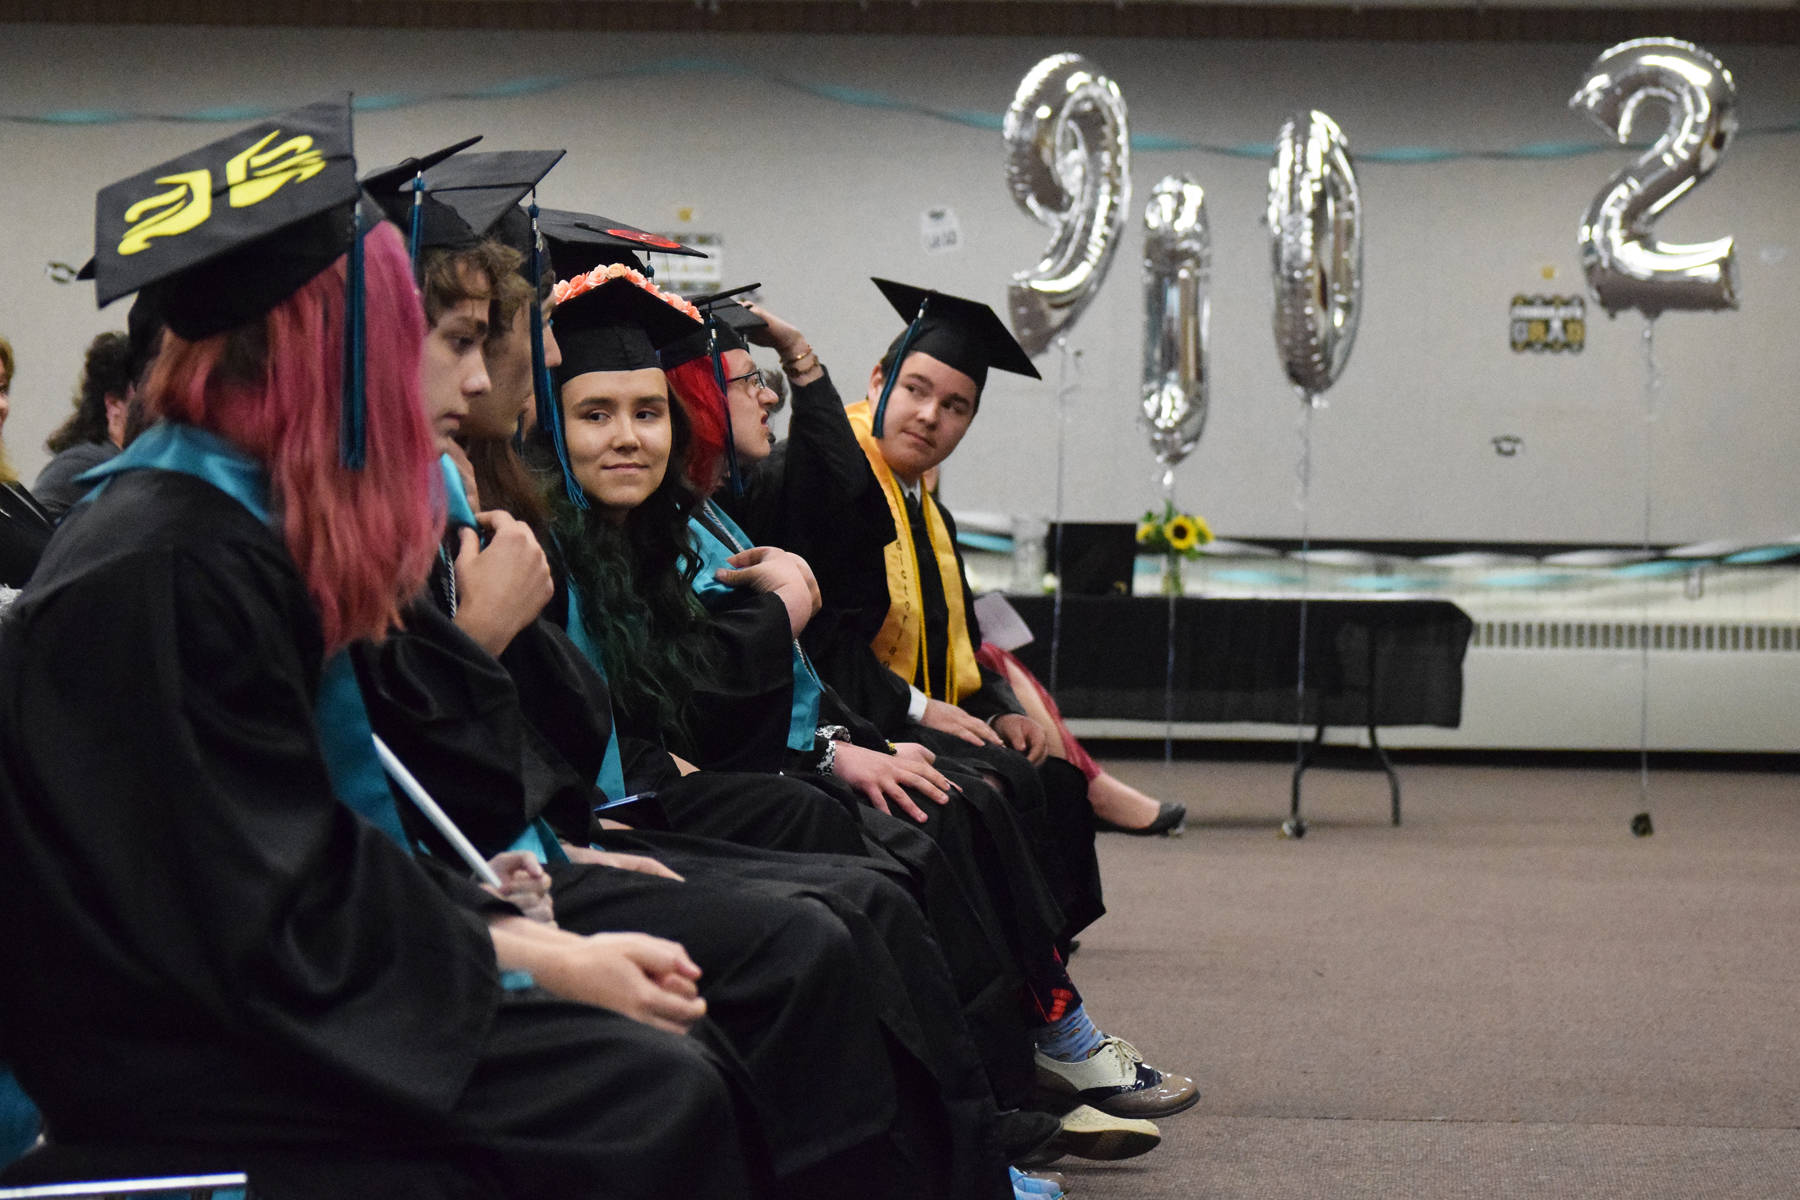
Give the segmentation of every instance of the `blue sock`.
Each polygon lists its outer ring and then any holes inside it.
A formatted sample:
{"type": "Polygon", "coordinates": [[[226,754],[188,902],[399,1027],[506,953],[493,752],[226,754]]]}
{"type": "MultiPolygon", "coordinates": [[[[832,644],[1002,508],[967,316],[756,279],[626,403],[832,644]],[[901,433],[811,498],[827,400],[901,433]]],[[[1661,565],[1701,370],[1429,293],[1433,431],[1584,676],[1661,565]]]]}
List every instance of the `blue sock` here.
{"type": "Polygon", "coordinates": [[[1062,1062],[1081,1062],[1091,1056],[1104,1040],[1104,1036],[1085,1012],[1085,1005],[1078,1004],[1058,1020],[1038,1028],[1034,1038],[1037,1049],[1050,1058],[1062,1062]]]}
{"type": "Polygon", "coordinates": [[[1024,1177],[1017,1168],[1008,1167],[1015,1200],[1053,1200],[1066,1194],[1052,1182],[1024,1177]]]}

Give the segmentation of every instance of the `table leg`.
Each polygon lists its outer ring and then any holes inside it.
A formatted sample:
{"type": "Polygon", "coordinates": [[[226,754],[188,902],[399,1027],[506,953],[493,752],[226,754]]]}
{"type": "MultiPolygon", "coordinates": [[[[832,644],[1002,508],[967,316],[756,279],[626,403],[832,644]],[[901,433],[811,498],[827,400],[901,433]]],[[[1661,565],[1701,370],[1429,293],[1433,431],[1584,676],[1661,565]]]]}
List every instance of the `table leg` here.
{"type": "Polygon", "coordinates": [[[1388,755],[1379,743],[1375,725],[1371,724],[1368,728],[1372,749],[1387,776],[1390,787],[1391,809],[1391,824],[1397,828],[1401,823],[1401,792],[1399,779],[1388,755]]]}
{"type": "Polygon", "coordinates": [[[1322,743],[1326,727],[1322,721],[1318,726],[1313,741],[1301,749],[1291,781],[1291,803],[1289,820],[1282,825],[1283,834],[1290,837],[1304,837],[1306,830],[1305,821],[1300,817],[1302,777],[1322,743]]]}

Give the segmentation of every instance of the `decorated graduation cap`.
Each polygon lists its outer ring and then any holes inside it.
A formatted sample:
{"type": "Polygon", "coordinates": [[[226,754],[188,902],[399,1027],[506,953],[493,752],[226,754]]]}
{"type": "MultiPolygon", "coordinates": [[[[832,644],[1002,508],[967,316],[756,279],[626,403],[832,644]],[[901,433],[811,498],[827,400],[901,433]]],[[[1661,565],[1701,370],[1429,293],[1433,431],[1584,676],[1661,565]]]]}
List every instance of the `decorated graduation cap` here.
{"type": "Polygon", "coordinates": [[[348,95],[282,114],[102,189],[96,203],[96,249],[92,272],[100,307],[135,291],[171,332],[192,341],[234,329],[262,316],[348,253],[344,386],[340,452],[344,465],[360,468],[363,461],[363,369],[362,237],[381,217],[359,203],[348,95]]]}
{"type": "Polygon", "coordinates": [[[1030,358],[998,315],[987,304],[880,278],[871,279],[909,326],[890,346],[884,361],[889,364],[873,420],[873,434],[882,437],[885,408],[905,356],[915,351],[929,355],[973,379],[979,396],[990,368],[1041,379],[1030,358]]]}
{"type": "MultiPolygon", "coordinates": [[[[563,358],[556,377],[559,385],[586,374],[661,368],[657,350],[680,340],[699,328],[700,313],[691,303],[662,291],[636,270],[614,263],[557,284],[554,291],[558,336],[563,358]]],[[[549,431],[570,500],[583,509],[588,503],[569,466],[560,402],[540,406],[539,425],[549,431]]]]}
{"type": "Polygon", "coordinates": [[[362,187],[381,208],[385,215],[404,231],[417,277],[422,252],[431,248],[466,249],[480,242],[479,235],[456,210],[432,194],[433,189],[426,174],[482,139],[480,134],[418,157],[372,171],[362,178],[362,187]]]}
{"type": "Polygon", "coordinates": [[[588,273],[598,266],[623,265],[651,278],[654,273],[639,255],[646,253],[661,253],[705,258],[705,253],[676,241],[602,216],[566,210],[545,209],[540,212],[540,227],[558,269],[566,279],[588,273]]]}
{"type": "Polygon", "coordinates": [[[734,494],[742,495],[743,485],[735,448],[723,355],[730,350],[750,350],[744,335],[766,327],[766,323],[733,298],[761,287],[760,283],[753,283],[724,291],[693,297],[688,301],[699,310],[704,326],[661,350],[659,356],[664,369],[669,370],[703,358],[709,358],[713,376],[719,390],[723,412],[725,453],[728,477],[734,494]]]}

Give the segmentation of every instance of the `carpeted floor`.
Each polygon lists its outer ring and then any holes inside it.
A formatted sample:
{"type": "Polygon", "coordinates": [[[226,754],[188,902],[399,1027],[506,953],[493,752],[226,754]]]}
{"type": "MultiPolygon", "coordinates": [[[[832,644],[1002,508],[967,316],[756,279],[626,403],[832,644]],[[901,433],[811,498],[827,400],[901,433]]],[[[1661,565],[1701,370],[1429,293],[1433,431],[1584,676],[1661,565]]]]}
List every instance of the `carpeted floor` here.
{"type": "Polygon", "coordinates": [[[1154,794],[1189,804],[1187,836],[1165,840],[1101,837],[1110,914],[1086,933],[1071,969],[1103,1027],[1132,1039],[1153,1063],[1194,1074],[1204,1093],[1199,1107],[1164,1123],[1165,1145],[1134,1163],[1060,1163],[1082,1197],[1778,1197],[1800,1193],[1800,777],[1773,773],[1653,772],[1654,837],[1632,838],[1627,823],[1641,807],[1636,771],[1402,765],[1406,824],[1389,827],[1385,783],[1378,774],[1315,770],[1306,777],[1307,838],[1281,839],[1289,768],[1279,763],[1116,763],[1114,772],[1154,794]]]}

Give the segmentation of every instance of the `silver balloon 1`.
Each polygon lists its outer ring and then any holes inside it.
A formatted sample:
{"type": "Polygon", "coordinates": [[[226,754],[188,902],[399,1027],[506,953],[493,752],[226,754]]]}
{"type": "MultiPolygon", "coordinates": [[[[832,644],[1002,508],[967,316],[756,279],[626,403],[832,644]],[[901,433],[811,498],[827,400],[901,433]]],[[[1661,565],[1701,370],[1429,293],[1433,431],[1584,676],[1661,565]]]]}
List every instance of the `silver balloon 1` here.
{"type": "Polygon", "coordinates": [[[1317,110],[1290,118],[1281,128],[1271,169],[1267,221],[1272,240],[1275,290],[1274,329],[1278,350],[1289,380],[1312,402],[1338,379],[1351,352],[1359,320],[1362,282],[1362,234],[1359,190],[1346,139],[1332,118],[1317,110]]]}
{"type": "Polygon", "coordinates": [[[1040,61],[1023,79],[1003,123],[1009,189],[1019,206],[1054,232],[1051,244],[1035,267],[1015,275],[1009,291],[1009,310],[1014,333],[1028,354],[1037,355],[1072,325],[1095,294],[1111,262],[1129,203],[1129,137],[1126,105],[1118,87],[1083,56],[1060,53],[1040,61]]]}
{"type": "Polygon", "coordinates": [[[1202,187],[1184,176],[1167,176],[1154,186],[1144,213],[1145,242],[1143,256],[1145,306],[1141,419],[1147,428],[1153,453],[1167,467],[1180,462],[1199,444],[1208,414],[1209,367],[1207,362],[1209,302],[1210,232],[1202,187]]]}
{"type": "Polygon", "coordinates": [[[1658,141],[1634,163],[1613,177],[1594,199],[1583,218],[1579,238],[1583,267],[1592,290],[1609,315],[1633,307],[1652,317],[1665,310],[1737,309],[1734,245],[1730,236],[1692,246],[1657,242],[1650,226],[1662,212],[1715,169],[1737,129],[1735,81],[1716,57],[1691,43],[1660,38],[1631,40],[1612,47],[1596,59],[1570,103],[1624,143],[1630,136],[1634,119],[1644,101],[1657,101],[1668,110],[1667,126],[1658,141]]]}

